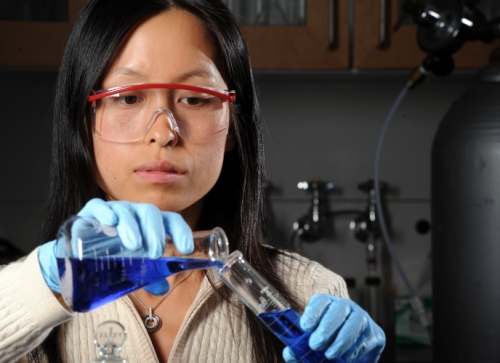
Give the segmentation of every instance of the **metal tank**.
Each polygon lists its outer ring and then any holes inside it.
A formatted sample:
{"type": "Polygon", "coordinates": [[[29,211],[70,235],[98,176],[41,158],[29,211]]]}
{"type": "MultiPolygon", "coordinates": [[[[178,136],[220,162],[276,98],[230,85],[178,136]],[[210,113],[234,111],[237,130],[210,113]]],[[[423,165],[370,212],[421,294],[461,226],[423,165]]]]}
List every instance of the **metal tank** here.
{"type": "Polygon", "coordinates": [[[475,363],[500,363],[500,66],[491,66],[480,71],[476,77],[474,85],[454,103],[440,124],[433,143],[432,154],[432,233],[433,275],[434,362],[475,363]]]}

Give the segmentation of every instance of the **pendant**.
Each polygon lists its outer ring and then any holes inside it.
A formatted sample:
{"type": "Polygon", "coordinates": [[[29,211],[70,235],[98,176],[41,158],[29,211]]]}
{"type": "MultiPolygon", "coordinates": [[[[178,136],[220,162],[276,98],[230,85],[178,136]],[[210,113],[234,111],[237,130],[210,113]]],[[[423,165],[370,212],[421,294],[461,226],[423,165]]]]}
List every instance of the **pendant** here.
{"type": "Polygon", "coordinates": [[[152,308],[149,308],[149,314],[143,317],[143,322],[148,333],[153,333],[160,329],[160,328],[162,324],[161,320],[157,315],[152,313],[152,308]]]}

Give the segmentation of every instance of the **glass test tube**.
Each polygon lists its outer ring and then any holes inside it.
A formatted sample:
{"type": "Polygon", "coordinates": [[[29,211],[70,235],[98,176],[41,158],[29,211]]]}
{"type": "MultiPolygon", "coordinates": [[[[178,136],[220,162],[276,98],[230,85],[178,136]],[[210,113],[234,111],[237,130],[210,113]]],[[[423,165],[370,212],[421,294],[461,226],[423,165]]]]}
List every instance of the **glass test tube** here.
{"type": "Polygon", "coordinates": [[[310,332],[305,332],[301,329],[299,324],[300,316],[280,294],[277,290],[273,287],[250,265],[244,260],[240,251],[234,251],[228,258],[222,268],[218,271],[225,284],[234,291],[248,308],[282,341],[293,351],[295,355],[305,363],[312,363],[329,362],[344,363],[343,359],[328,360],[325,356],[324,351],[314,351],[309,346],[309,342],[310,332]]]}

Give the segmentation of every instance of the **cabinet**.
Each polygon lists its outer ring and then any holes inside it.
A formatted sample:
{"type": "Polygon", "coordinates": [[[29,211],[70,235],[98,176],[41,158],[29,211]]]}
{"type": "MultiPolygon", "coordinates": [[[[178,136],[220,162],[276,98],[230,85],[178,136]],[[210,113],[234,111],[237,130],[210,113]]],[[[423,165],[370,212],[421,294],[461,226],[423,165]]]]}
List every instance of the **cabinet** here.
{"type": "MultiPolygon", "coordinates": [[[[420,64],[426,55],[418,48],[416,39],[417,25],[403,25],[397,33],[391,30],[398,18],[402,0],[224,0],[242,22],[241,27],[249,47],[253,66],[257,69],[347,69],[351,68],[366,69],[381,69],[412,68],[420,64]],[[242,9],[252,16],[252,22],[236,12],[242,9]]],[[[48,66],[57,67],[60,63],[65,45],[78,12],[86,0],[67,0],[68,21],[38,21],[0,20],[0,66],[48,66]]],[[[487,64],[491,50],[500,46],[500,39],[486,45],[482,41],[467,42],[454,56],[456,68],[478,68],[487,64]]],[[[498,0],[480,0],[478,5],[486,14],[488,18],[499,15],[500,7],[498,0]]],[[[22,2],[38,2],[42,0],[22,0],[22,2]]]]}
{"type": "MultiPolygon", "coordinates": [[[[297,25],[242,25],[241,27],[248,45],[253,66],[258,69],[347,69],[349,65],[349,0],[305,0],[296,5],[304,7],[305,20],[303,24],[297,25]]],[[[261,3],[280,6],[278,1],[267,1],[257,0],[250,3],[257,5],[261,3]]],[[[235,9],[234,1],[226,0],[231,8],[235,9]]],[[[291,0],[287,3],[283,1],[283,7],[294,2],[291,0]]],[[[266,12],[265,7],[261,7],[261,12],[266,12]]]]}
{"type": "MultiPolygon", "coordinates": [[[[301,0],[306,9],[307,21],[301,25],[243,25],[242,30],[248,42],[254,68],[259,69],[345,69],[349,68],[378,69],[415,68],[426,56],[419,48],[417,42],[417,24],[405,24],[396,32],[391,30],[397,21],[403,0],[301,0]],[[333,32],[335,38],[334,47],[328,47],[333,32]]],[[[500,46],[500,39],[488,44],[480,41],[468,42],[453,56],[457,68],[477,68],[488,65],[490,51],[500,46]]],[[[498,0],[481,0],[478,7],[490,18],[497,14],[487,13],[493,8],[499,8],[498,0]]],[[[256,0],[249,3],[272,6],[287,5],[280,0],[256,0]]],[[[245,0],[225,0],[234,12],[237,8],[236,3],[245,3],[245,0]]],[[[290,4],[297,0],[289,0],[290,4]]],[[[239,19],[245,18],[240,15],[239,19]]]]}
{"type": "Polygon", "coordinates": [[[0,20],[0,66],[59,66],[64,49],[75,19],[85,0],[67,0],[67,7],[68,14],[67,21],[37,21],[15,20],[0,20]]]}

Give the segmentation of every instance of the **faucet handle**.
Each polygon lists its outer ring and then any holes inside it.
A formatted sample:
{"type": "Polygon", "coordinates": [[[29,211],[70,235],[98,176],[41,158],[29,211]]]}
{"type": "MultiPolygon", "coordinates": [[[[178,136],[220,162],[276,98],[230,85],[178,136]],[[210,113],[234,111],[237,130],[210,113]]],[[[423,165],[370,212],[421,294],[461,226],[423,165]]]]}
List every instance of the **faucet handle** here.
{"type": "Polygon", "coordinates": [[[334,189],[335,188],[335,184],[331,182],[327,182],[320,179],[312,179],[309,181],[302,181],[297,184],[297,188],[300,190],[308,191],[313,190],[319,190],[328,192],[334,189]]]}

